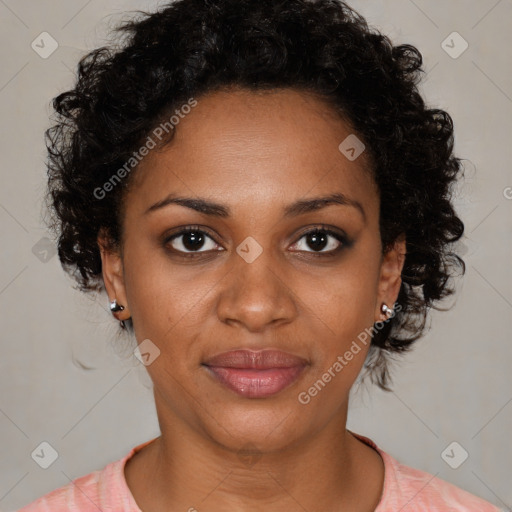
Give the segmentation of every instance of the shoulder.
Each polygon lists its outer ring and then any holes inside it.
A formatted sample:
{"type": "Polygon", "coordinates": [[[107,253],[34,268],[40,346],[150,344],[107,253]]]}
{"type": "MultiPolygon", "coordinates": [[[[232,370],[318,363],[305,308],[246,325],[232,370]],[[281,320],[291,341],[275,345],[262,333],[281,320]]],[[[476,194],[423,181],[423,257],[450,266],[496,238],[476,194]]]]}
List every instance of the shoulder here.
{"type": "Polygon", "coordinates": [[[375,512],[386,512],[390,510],[403,510],[409,512],[422,512],[426,510],[443,510],[447,512],[502,512],[499,508],[485,500],[431,474],[402,464],[381,449],[369,438],[352,432],[357,438],[376,449],[384,461],[385,471],[384,484],[381,499],[375,512]]]}
{"type": "Polygon", "coordinates": [[[425,507],[442,507],[446,510],[457,512],[500,512],[499,508],[483,499],[429,473],[403,465],[388,455],[389,459],[388,466],[392,475],[394,493],[390,493],[389,499],[401,500],[405,503],[409,503],[408,511],[425,510],[425,507]]]}
{"type": "Polygon", "coordinates": [[[95,471],[89,474],[76,479],[66,485],[52,491],[39,498],[21,509],[17,512],[58,512],[66,510],[86,510],[86,505],[90,505],[98,500],[98,491],[99,483],[102,479],[102,474],[105,470],[99,471],[95,471]]]}
{"type": "Polygon", "coordinates": [[[109,464],[102,469],[94,471],[84,476],[79,477],[68,484],[52,491],[20,509],[16,512],[87,512],[100,510],[104,511],[127,512],[141,512],[131,494],[125,480],[124,469],[126,462],[138,451],[154,440],[150,440],[133,448],[122,458],[109,464]]]}

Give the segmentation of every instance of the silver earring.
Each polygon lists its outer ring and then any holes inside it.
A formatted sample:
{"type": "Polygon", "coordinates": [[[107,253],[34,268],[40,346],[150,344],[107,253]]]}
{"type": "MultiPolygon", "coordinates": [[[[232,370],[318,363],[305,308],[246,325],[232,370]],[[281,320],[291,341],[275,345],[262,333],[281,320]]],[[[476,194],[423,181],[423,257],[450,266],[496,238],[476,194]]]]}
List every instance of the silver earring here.
{"type": "Polygon", "coordinates": [[[393,315],[393,308],[389,308],[386,304],[383,303],[381,307],[381,312],[384,314],[389,318],[393,315]]]}
{"type": "Polygon", "coordinates": [[[116,299],[114,299],[114,300],[110,302],[110,308],[111,312],[116,312],[124,310],[124,306],[118,304],[116,299]]]}

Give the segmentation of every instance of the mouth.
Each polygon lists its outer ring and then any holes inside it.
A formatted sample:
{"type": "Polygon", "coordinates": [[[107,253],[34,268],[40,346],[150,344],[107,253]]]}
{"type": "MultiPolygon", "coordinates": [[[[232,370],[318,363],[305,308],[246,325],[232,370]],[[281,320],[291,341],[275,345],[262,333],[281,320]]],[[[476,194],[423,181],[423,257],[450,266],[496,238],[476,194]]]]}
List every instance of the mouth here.
{"type": "Polygon", "coordinates": [[[203,365],[216,380],[239,395],[248,398],[261,398],[274,395],[286,388],[296,381],[307,365],[307,361],[297,356],[282,351],[272,350],[253,351],[249,350],[235,350],[217,355],[207,360],[203,365]]]}

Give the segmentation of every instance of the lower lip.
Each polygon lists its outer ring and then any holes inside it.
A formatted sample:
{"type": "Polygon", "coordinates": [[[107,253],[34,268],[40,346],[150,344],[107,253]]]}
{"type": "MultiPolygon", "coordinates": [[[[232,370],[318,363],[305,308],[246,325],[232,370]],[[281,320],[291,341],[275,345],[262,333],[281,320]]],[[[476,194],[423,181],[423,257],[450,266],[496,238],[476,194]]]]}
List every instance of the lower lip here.
{"type": "Polygon", "coordinates": [[[246,369],[222,367],[216,367],[206,366],[222,384],[243,397],[252,398],[260,398],[274,395],[287,387],[297,380],[304,367],[300,366],[283,368],[259,369],[246,369]]]}

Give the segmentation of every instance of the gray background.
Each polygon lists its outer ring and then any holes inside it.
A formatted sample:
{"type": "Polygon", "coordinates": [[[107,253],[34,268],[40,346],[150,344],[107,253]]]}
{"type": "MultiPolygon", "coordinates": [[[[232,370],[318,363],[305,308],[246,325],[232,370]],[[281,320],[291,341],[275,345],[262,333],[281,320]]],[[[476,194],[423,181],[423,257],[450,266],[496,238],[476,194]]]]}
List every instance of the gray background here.
{"type": "MultiPolygon", "coordinates": [[[[0,268],[0,387],[0,510],[13,510],[47,492],[123,456],[130,448],[159,434],[149,381],[144,368],[131,354],[129,342],[116,338],[117,328],[107,308],[107,298],[81,296],[60,267],[54,248],[45,241],[46,232],[41,218],[45,176],[45,151],[42,134],[49,123],[50,99],[72,85],[74,65],[85,51],[106,43],[106,31],[123,11],[136,8],[152,10],[163,2],[130,0],[50,1],[0,0],[0,85],[1,125],[0,151],[1,171],[0,206],[1,263],[0,268]],[[50,442],[60,456],[47,470],[40,468],[30,455],[42,441],[50,442]],[[60,44],[51,56],[43,60],[30,45],[45,30],[60,44]]],[[[466,180],[458,189],[456,204],[466,226],[466,236],[459,245],[467,264],[467,275],[457,283],[458,293],[449,312],[432,311],[429,334],[417,343],[416,349],[396,366],[394,393],[387,394],[369,386],[353,394],[348,427],[369,437],[404,464],[430,472],[504,508],[512,507],[511,469],[512,451],[512,377],[509,369],[512,359],[512,175],[510,171],[512,112],[512,0],[376,0],[371,2],[355,1],[351,4],[395,41],[416,44],[424,56],[427,73],[422,87],[430,105],[447,109],[455,121],[457,154],[466,159],[466,180]],[[470,454],[466,462],[453,470],[440,455],[454,440],[470,454]],[[455,30],[470,44],[459,58],[451,58],[441,44],[455,30]]],[[[462,48],[460,39],[447,39],[452,53],[462,48]]]]}

